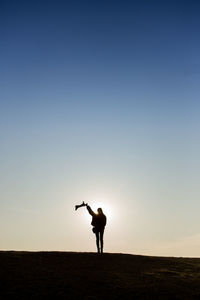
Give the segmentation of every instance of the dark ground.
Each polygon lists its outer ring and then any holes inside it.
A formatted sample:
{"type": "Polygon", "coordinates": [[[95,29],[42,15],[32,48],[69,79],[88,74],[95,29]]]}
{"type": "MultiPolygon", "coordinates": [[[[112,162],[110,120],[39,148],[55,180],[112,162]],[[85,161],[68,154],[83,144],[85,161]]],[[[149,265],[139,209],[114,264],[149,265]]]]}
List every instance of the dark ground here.
{"type": "Polygon", "coordinates": [[[179,258],[159,257],[141,256],[122,254],[107,254],[99,255],[95,253],[50,252],[28,252],[0,251],[0,299],[50,299],[51,296],[54,299],[86,299],[90,300],[95,299],[163,299],[200,299],[200,258],[179,258]]]}

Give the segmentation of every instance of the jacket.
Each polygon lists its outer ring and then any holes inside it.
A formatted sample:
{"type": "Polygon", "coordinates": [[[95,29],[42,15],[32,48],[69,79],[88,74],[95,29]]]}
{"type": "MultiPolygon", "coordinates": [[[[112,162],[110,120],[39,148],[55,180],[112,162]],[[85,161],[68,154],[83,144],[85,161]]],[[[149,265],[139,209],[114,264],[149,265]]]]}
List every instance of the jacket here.
{"type": "Polygon", "coordinates": [[[92,209],[89,207],[91,206],[87,206],[87,209],[89,213],[92,217],[92,220],[91,225],[95,227],[98,230],[103,230],[106,225],[107,220],[105,215],[102,213],[98,214],[94,213],[92,209]]]}

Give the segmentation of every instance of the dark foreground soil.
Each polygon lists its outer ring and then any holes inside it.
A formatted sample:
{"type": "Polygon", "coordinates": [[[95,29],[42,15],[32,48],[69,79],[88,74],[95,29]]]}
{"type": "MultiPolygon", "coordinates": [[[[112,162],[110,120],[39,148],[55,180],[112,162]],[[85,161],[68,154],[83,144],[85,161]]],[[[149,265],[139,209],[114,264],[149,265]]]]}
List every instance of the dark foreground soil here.
{"type": "Polygon", "coordinates": [[[200,299],[200,258],[179,258],[157,257],[141,256],[122,254],[107,254],[99,255],[95,253],[48,252],[28,252],[0,251],[0,299],[51,299],[86,299],[90,300],[99,299],[103,300],[112,299],[185,299],[200,299]]]}

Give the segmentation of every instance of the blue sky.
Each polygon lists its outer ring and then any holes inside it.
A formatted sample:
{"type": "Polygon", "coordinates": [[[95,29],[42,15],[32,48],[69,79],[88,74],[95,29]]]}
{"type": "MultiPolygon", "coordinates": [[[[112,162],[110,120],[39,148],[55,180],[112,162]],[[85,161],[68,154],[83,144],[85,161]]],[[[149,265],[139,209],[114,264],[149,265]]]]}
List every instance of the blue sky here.
{"type": "Polygon", "coordinates": [[[0,16],[1,31],[0,80],[0,107],[1,169],[0,173],[1,249],[93,251],[94,243],[85,210],[74,214],[73,206],[84,200],[94,205],[100,202],[114,212],[107,230],[107,251],[152,254],[197,256],[200,242],[199,234],[200,224],[198,216],[199,206],[199,131],[200,127],[199,114],[200,43],[199,38],[200,23],[199,19],[200,5],[197,1],[11,1],[1,1],[0,16]]]}

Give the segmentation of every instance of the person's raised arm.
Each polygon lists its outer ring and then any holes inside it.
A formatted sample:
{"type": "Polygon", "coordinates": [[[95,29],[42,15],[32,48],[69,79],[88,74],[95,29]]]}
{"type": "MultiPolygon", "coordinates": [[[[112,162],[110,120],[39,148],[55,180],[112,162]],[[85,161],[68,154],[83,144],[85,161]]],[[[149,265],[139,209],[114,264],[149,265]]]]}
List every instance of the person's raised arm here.
{"type": "Polygon", "coordinates": [[[94,216],[95,214],[89,205],[86,206],[88,211],[90,215],[94,216]]]}

